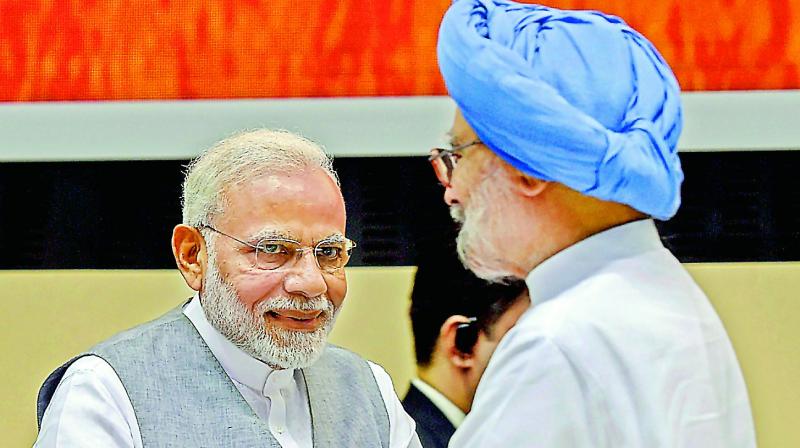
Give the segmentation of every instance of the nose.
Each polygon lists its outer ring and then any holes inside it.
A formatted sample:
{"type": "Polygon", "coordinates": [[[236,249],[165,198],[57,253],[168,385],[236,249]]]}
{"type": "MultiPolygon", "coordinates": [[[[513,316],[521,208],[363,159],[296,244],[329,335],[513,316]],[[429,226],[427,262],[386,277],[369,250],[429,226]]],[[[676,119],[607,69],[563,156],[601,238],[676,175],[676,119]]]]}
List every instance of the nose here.
{"type": "Polygon", "coordinates": [[[317,264],[313,251],[303,254],[296,261],[294,266],[286,275],[284,279],[284,288],[287,293],[294,294],[299,294],[308,297],[316,297],[327,292],[328,287],[322,272],[317,264]]]}

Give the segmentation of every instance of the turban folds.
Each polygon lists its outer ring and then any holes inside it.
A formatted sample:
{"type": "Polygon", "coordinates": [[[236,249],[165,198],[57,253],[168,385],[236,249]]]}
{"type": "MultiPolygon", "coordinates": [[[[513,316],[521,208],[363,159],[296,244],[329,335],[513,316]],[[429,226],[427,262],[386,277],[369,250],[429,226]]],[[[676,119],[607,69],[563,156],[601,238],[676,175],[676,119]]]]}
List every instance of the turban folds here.
{"type": "Polygon", "coordinates": [[[676,146],[682,125],[679,85],[668,65],[649,41],[618,18],[593,11],[569,11],[502,0],[457,0],[446,13],[441,25],[437,50],[439,66],[450,94],[483,143],[518,170],[541,179],[560,182],[578,191],[601,199],[623,203],[659,219],[670,219],[680,206],[680,187],[683,177],[676,146]]]}

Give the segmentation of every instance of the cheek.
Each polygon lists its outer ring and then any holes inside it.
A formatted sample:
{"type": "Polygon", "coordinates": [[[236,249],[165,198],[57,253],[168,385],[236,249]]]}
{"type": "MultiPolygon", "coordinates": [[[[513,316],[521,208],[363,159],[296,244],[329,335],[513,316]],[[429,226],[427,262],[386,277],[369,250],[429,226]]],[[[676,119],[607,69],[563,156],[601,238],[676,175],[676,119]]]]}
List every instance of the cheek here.
{"type": "Polygon", "coordinates": [[[233,286],[238,295],[239,301],[243,303],[247,309],[252,311],[257,304],[270,297],[280,295],[281,288],[283,277],[277,273],[271,274],[258,273],[256,274],[244,274],[236,276],[236,278],[229,280],[228,283],[233,286]]]}
{"type": "Polygon", "coordinates": [[[454,171],[451,181],[451,186],[445,191],[461,202],[465,202],[468,196],[468,188],[471,183],[467,170],[461,170],[460,167],[454,171]]]}
{"type": "Polygon", "coordinates": [[[338,309],[342,304],[346,295],[347,289],[347,283],[346,278],[343,274],[341,277],[330,276],[325,280],[328,288],[327,293],[328,297],[334,305],[334,307],[338,309]]]}
{"type": "MultiPolygon", "coordinates": [[[[453,173],[452,181],[453,185],[461,188],[466,189],[473,185],[484,176],[483,171],[484,167],[480,160],[473,160],[472,157],[462,158],[453,173]]],[[[460,193],[465,194],[466,192],[462,190],[460,193]]]]}

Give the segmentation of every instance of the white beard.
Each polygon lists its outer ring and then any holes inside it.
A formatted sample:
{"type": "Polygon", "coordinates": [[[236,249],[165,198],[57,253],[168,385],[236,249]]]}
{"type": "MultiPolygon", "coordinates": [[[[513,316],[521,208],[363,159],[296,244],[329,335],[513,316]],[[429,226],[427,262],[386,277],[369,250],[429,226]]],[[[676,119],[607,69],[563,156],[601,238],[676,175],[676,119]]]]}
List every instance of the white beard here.
{"type": "MultiPolygon", "coordinates": [[[[453,220],[462,225],[456,240],[459,258],[465,267],[471,271],[478,277],[491,282],[502,283],[506,282],[512,274],[508,269],[504,267],[507,263],[503,261],[505,257],[500,252],[498,245],[491,242],[495,233],[503,229],[501,204],[503,191],[502,186],[495,186],[494,195],[490,191],[490,185],[489,178],[485,178],[475,189],[470,199],[469,207],[454,205],[450,207],[450,214],[453,220]]],[[[500,235],[506,238],[510,235],[500,235]]]]}
{"type": "Polygon", "coordinates": [[[209,252],[209,263],[202,296],[202,307],[209,322],[224,336],[248,354],[276,369],[289,369],[309,367],[321,356],[339,311],[325,295],[312,298],[295,298],[287,296],[281,296],[260,302],[252,313],[241,302],[232,286],[224,282],[219,273],[213,254],[209,252]],[[268,328],[264,316],[270,310],[292,310],[319,311],[323,324],[313,332],[294,331],[273,325],[268,328]]]}

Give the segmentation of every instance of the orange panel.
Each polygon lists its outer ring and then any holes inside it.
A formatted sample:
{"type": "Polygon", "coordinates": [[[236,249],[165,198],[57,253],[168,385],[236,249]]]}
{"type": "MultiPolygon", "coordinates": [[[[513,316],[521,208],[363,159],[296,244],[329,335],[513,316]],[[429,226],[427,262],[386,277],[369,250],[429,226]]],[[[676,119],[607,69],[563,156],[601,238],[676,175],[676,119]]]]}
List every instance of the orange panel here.
{"type": "MultiPolygon", "coordinates": [[[[0,101],[353,96],[445,94],[445,90],[435,62],[435,44],[439,21],[450,0],[338,0],[148,0],[132,1],[110,0],[0,0],[0,101]]],[[[793,31],[791,23],[800,23],[800,7],[790,0],[668,0],[649,2],[634,0],[567,0],[545,2],[552,6],[583,9],[598,8],[619,15],[650,38],[673,67],[685,90],[765,89],[800,88],[800,31],[793,31]]]]}
{"type": "Polygon", "coordinates": [[[652,41],[672,67],[684,90],[800,89],[800,29],[791,26],[800,22],[800,3],[793,0],[665,0],[657,1],[617,0],[564,0],[544,2],[551,6],[579,9],[601,9],[609,13],[618,15],[652,41]]]}

